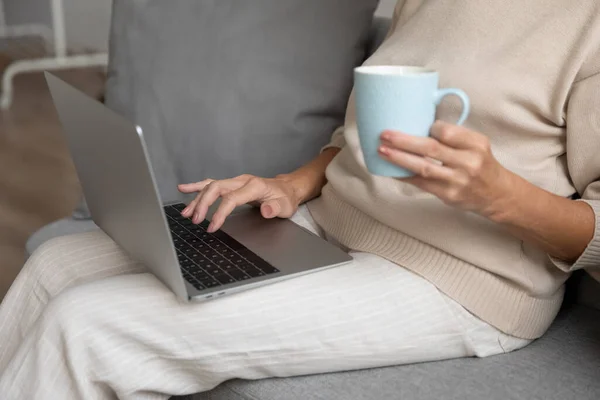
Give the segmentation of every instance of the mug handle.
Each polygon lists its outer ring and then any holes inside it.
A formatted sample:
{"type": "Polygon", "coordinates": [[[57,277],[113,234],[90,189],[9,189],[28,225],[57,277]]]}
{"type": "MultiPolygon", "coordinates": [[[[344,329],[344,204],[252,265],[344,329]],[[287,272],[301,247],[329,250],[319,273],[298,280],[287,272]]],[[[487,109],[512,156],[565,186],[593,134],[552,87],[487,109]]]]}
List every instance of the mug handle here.
{"type": "Polygon", "coordinates": [[[468,95],[463,91],[459,89],[451,88],[446,89],[441,89],[436,92],[435,97],[435,105],[437,106],[440,104],[444,97],[451,95],[457,96],[461,101],[463,106],[463,110],[461,115],[456,125],[463,125],[469,115],[470,111],[470,101],[468,95]]]}

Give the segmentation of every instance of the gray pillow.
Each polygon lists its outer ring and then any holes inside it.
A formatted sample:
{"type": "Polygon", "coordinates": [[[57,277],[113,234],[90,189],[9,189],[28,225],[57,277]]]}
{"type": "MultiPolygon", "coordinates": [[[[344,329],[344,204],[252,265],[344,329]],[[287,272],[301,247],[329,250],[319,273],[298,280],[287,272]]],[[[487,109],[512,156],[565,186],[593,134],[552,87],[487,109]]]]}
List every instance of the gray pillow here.
{"type": "Polygon", "coordinates": [[[211,178],[219,179],[249,173],[267,177],[294,170],[314,157],[329,140],[333,130],[342,124],[352,84],[352,69],[364,61],[373,15],[379,0],[115,0],[113,8],[109,74],[106,97],[106,104],[143,128],[162,199],[168,201],[179,198],[175,184],[211,178]]]}

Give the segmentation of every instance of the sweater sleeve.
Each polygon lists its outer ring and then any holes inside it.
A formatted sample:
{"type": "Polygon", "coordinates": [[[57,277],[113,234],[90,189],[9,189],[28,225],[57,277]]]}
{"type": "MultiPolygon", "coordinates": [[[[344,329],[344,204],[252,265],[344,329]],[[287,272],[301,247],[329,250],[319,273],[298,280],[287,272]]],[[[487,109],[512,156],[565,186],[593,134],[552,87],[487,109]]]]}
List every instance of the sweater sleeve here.
{"type": "Polygon", "coordinates": [[[570,177],[582,201],[587,203],[593,210],[595,215],[595,231],[594,236],[584,252],[575,263],[570,264],[553,258],[552,260],[557,267],[566,272],[582,269],[586,269],[592,276],[600,276],[600,94],[600,72],[575,83],[567,106],[566,123],[567,128],[566,155],[570,177]]]}

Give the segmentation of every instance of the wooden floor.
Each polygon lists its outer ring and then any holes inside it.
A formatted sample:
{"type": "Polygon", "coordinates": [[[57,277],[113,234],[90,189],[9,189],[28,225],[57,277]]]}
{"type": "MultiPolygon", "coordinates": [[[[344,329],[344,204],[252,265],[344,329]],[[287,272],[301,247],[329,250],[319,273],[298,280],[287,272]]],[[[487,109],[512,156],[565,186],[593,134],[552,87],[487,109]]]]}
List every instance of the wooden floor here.
{"type": "MultiPolygon", "coordinates": [[[[0,300],[6,291],[24,263],[24,246],[29,235],[45,224],[68,215],[74,208],[80,196],[80,189],[43,76],[39,74],[20,75],[16,80],[16,93],[12,108],[0,115],[0,300]]],[[[58,76],[71,83],[93,96],[97,97],[101,95],[104,82],[104,75],[100,70],[94,69],[58,72],[58,76]]]]}

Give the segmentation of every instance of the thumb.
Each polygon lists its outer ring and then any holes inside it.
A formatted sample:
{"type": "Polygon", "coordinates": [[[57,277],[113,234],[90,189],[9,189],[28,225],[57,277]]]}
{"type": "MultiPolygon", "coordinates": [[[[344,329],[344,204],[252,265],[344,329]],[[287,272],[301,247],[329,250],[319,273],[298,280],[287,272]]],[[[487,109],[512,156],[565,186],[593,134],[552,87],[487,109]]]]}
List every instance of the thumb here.
{"type": "Polygon", "coordinates": [[[278,217],[283,218],[289,218],[293,216],[297,209],[288,199],[284,198],[279,198],[266,201],[262,203],[260,208],[262,216],[267,219],[270,219],[278,217]]]}
{"type": "Polygon", "coordinates": [[[263,217],[267,219],[271,219],[282,216],[282,212],[283,208],[279,201],[280,200],[270,200],[261,204],[260,210],[263,217]]]}

